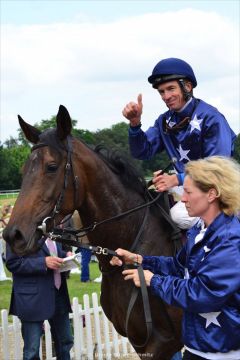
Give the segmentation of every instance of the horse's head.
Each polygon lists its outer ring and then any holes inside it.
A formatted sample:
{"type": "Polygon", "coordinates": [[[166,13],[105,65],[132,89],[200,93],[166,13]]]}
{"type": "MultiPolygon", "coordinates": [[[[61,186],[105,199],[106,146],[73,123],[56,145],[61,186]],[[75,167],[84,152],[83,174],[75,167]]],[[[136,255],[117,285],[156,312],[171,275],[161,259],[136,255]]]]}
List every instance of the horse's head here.
{"type": "Polygon", "coordinates": [[[71,154],[72,138],[70,134],[72,126],[71,119],[67,110],[64,106],[60,105],[56,120],[57,124],[56,129],[48,129],[41,133],[38,129],[28,124],[19,116],[19,123],[27,139],[34,144],[31,154],[23,169],[23,179],[20,193],[16,202],[8,225],[5,229],[3,235],[4,239],[8,242],[14,252],[19,255],[23,255],[35,252],[38,248],[42,234],[41,225],[45,218],[50,218],[47,224],[48,227],[59,223],[64,216],[73,212],[74,208],[74,183],[71,160],[71,154]]]}

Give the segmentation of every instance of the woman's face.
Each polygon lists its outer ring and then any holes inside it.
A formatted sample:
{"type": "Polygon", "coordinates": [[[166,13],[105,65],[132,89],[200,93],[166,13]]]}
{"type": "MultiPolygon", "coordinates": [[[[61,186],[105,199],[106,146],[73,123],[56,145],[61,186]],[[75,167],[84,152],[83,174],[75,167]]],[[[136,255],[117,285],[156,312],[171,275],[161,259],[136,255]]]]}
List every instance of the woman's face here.
{"type": "Polygon", "coordinates": [[[181,200],[185,205],[188,212],[189,216],[194,217],[199,217],[204,218],[205,216],[208,212],[212,203],[211,198],[212,200],[211,193],[210,195],[211,190],[210,190],[206,193],[202,191],[197,187],[192,179],[188,176],[186,176],[184,180],[184,186],[183,184],[184,191],[181,200]]]}

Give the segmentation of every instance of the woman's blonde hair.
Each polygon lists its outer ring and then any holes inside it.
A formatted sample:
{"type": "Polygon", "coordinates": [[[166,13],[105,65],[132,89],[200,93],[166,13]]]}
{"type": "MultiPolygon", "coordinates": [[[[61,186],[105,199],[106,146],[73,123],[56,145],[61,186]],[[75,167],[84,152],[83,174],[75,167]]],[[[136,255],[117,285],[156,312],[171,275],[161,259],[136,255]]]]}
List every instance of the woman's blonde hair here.
{"type": "Polygon", "coordinates": [[[185,167],[185,174],[190,177],[201,191],[206,192],[213,188],[216,190],[219,201],[220,208],[225,214],[230,215],[238,213],[240,209],[240,164],[233,159],[221,156],[213,156],[202,159],[188,162],[185,167]]]}

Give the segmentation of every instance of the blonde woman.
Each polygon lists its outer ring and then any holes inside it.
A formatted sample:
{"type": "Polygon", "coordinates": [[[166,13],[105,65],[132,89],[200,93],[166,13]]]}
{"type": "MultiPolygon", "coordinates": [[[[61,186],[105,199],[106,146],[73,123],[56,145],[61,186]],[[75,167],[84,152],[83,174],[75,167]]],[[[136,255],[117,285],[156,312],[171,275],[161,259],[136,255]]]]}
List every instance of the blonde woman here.
{"type": "MultiPolygon", "coordinates": [[[[184,192],[182,198],[189,215],[200,217],[200,221],[188,232],[188,241],[176,257],[166,257],[142,256],[138,254],[134,254],[122,249],[117,249],[118,255],[122,256],[123,261],[128,264],[137,262],[143,265],[146,282],[153,294],[162,298],[165,302],[182,308],[184,312],[183,323],[183,340],[185,347],[184,360],[199,360],[203,359],[222,360],[240,360],[240,222],[236,215],[240,208],[240,165],[229,158],[215,156],[190,162],[185,166],[184,192]]],[[[136,286],[140,286],[137,270],[123,270],[124,280],[132,280],[136,286]]],[[[122,261],[115,256],[111,261],[112,265],[122,265],[122,261]]]]}

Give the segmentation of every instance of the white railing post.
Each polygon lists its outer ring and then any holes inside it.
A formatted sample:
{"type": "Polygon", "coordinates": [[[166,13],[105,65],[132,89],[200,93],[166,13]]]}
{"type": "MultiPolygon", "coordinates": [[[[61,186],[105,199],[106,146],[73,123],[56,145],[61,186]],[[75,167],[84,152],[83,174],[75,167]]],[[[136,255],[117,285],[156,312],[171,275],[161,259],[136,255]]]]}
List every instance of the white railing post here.
{"type": "Polygon", "coordinates": [[[112,323],[111,325],[112,330],[113,344],[114,352],[114,356],[118,358],[120,357],[119,347],[118,334],[115,329],[112,323]]]}
{"type": "Polygon", "coordinates": [[[90,310],[89,297],[86,293],[83,297],[85,314],[86,331],[87,335],[87,359],[89,360],[93,360],[93,344],[92,337],[91,318],[90,314],[91,314],[90,310]]]}
{"type": "Polygon", "coordinates": [[[21,346],[21,337],[20,333],[21,329],[21,323],[18,317],[14,316],[12,317],[13,321],[13,325],[14,341],[14,359],[18,359],[22,351],[21,346]]]}
{"type": "Polygon", "coordinates": [[[1,311],[2,329],[3,347],[3,360],[8,360],[10,359],[9,346],[9,337],[8,333],[9,333],[8,315],[8,311],[4,309],[2,310],[1,311]]]}
{"type": "Polygon", "coordinates": [[[100,360],[103,360],[102,344],[101,339],[101,329],[99,312],[101,311],[101,308],[99,308],[98,303],[98,298],[96,293],[93,293],[92,295],[93,309],[94,316],[95,332],[95,337],[97,345],[97,354],[95,354],[96,358],[100,360]]]}
{"type": "Polygon", "coordinates": [[[81,334],[82,326],[81,322],[82,318],[80,315],[80,310],[78,300],[78,298],[74,296],[72,304],[73,317],[73,321],[74,341],[74,360],[81,360],[82,353],[81,349],[82,345],[81,338],[81,334]]]}
{"type": "Polygon", "coordinates": [[[128,339],[124,337],[121,337],[122,349],[123,356],[126,357],[128,355],[128,351],[127,347],[128,339]]]}
{"type": "Polygon", "coordinates": [[[52,351],[52,338],[50,328],[49,322],[46,319],[44,322],[45,344],[46,350],[46,360],[52,360],[53,356],[52,351]]]}
{"type": "Polygon", "coordinates": [[[109,332],[109,321],[104,313],[105,312],[102,312],[103,324],[104,336],[105,348],[106,356],[106,360],[111,360],[111,346],[109,332]]]}

